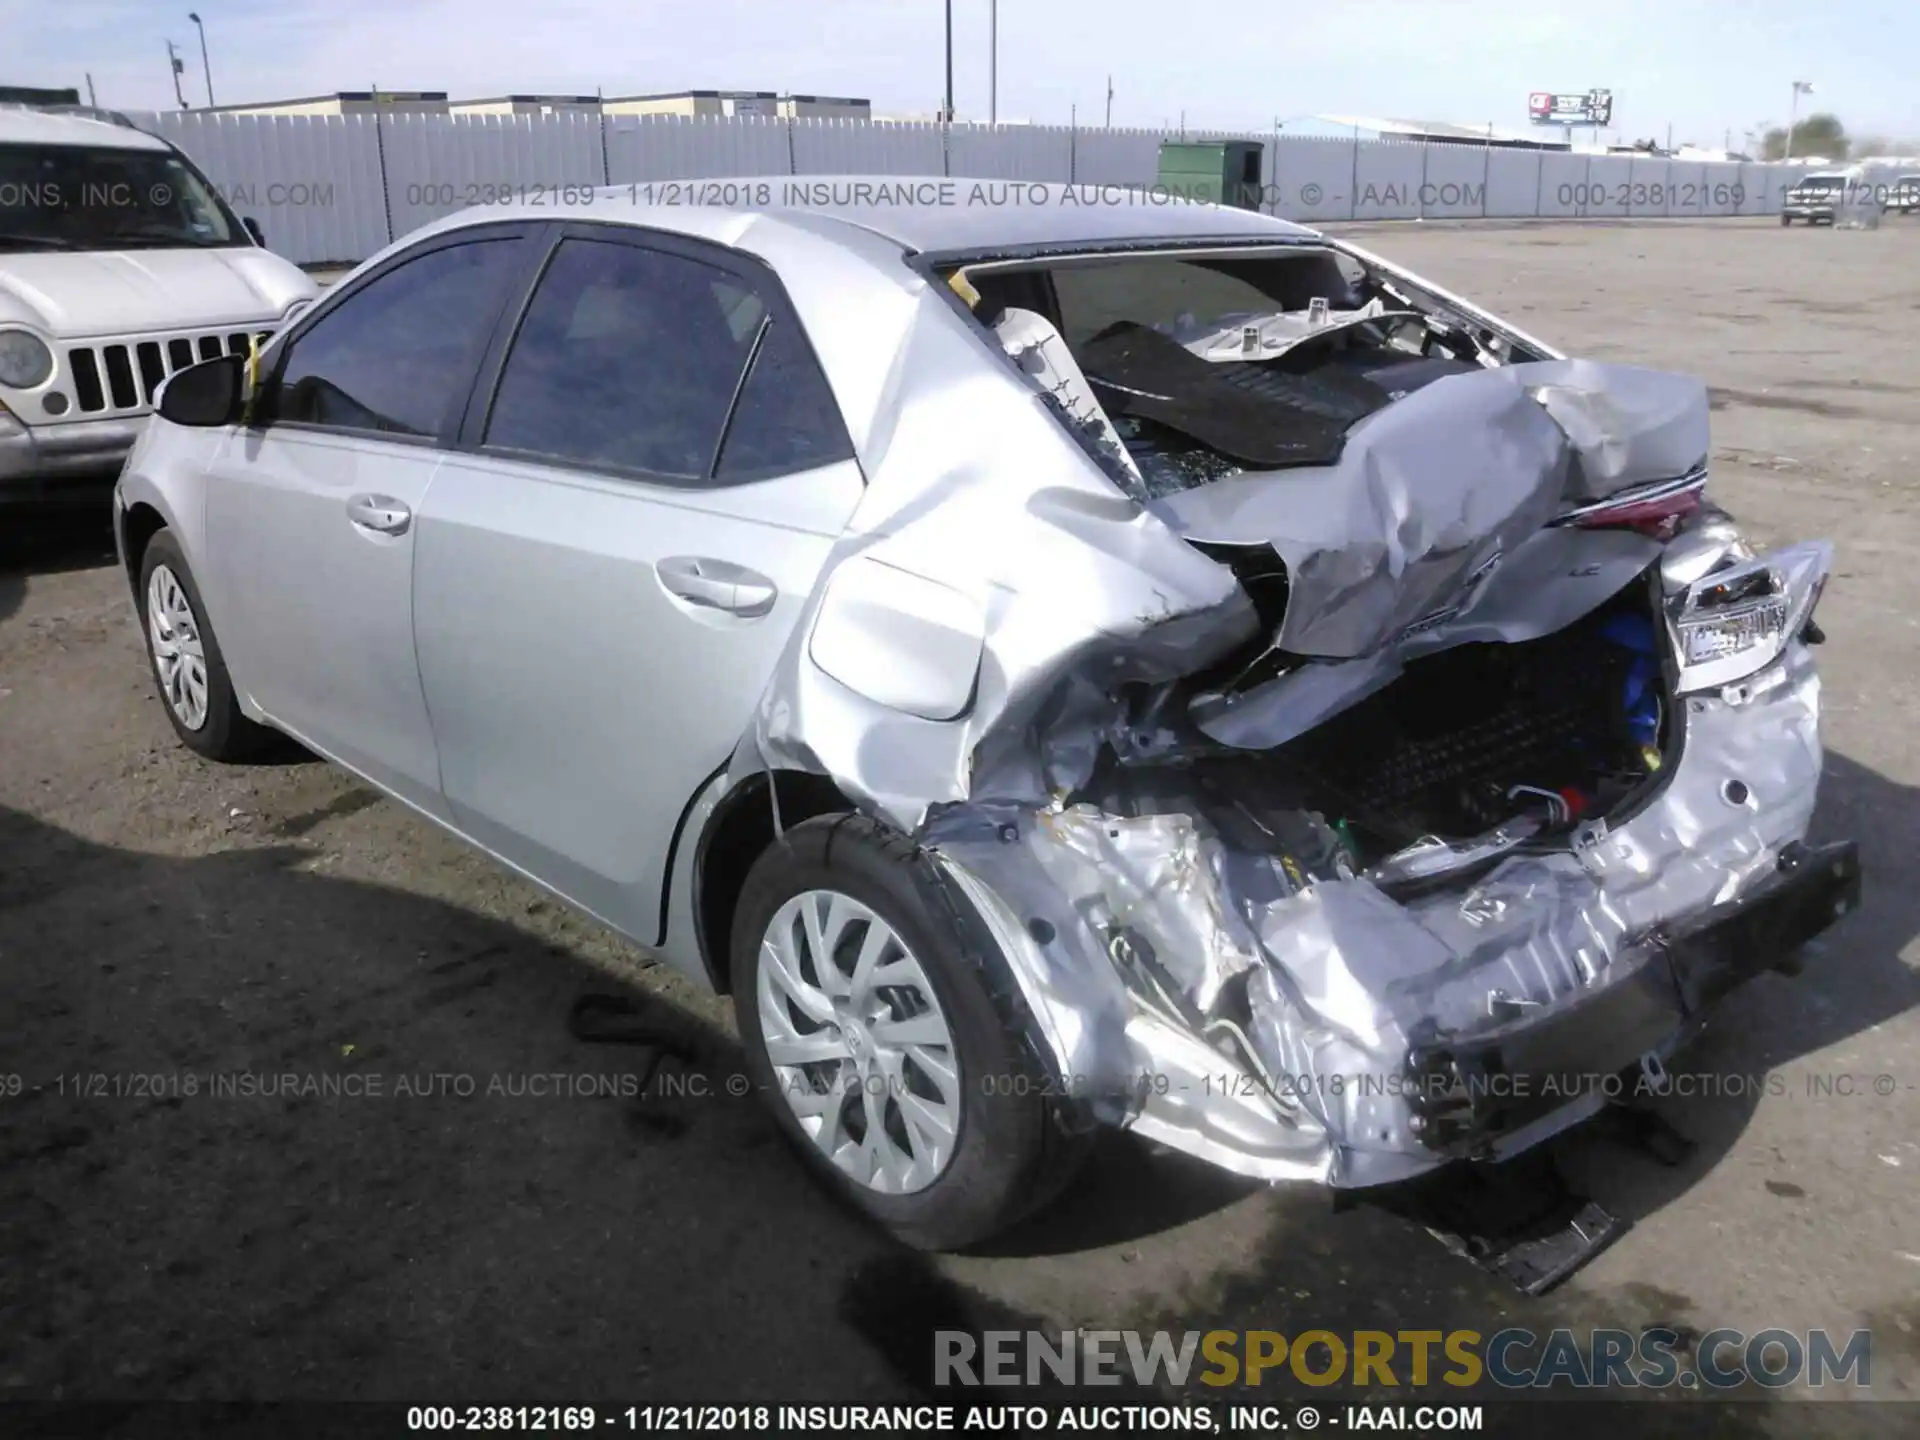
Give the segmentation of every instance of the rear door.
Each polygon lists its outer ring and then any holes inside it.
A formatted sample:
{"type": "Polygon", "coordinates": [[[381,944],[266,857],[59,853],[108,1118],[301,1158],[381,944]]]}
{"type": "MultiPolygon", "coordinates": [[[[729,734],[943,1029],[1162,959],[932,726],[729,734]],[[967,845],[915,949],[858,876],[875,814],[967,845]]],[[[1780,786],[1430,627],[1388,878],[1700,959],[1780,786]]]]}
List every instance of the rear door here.
{"type": "Polygon", "coordinates": [[[503,326],[475,393],[458,452],[446,459],[418,515],[413,631],[451,819],[479,842],[636,939],[658,943],[664,910],[663,881],[674,831],[688,799],[730,755],[863,487],[836,402],[772,271],[732,251],[625,227],[574,225],[559,232],[517,324],[503,326]]]}
{"type": "Polygon", "coordinates": [[[476,372],[519,269],[535,258],[533,237],[545,226],[460,230],[403,253],[316,313],[284,341],[256,403],[255,423],[231,436],[213,465],[207,492],[208,560],[222,636],[236,680],[275,723],[411,802],[440,814],[438,771],[412,644],[411,599],[417,514],[463,415],[476,372]]]}

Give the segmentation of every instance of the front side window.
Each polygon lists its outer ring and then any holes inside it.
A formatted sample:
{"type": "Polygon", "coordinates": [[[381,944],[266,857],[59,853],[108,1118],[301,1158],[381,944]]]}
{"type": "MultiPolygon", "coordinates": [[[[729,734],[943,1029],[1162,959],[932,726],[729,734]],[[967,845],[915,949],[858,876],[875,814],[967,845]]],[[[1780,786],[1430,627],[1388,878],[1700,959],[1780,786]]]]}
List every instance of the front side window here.
{"type": "Polygon", "coordinates": [[[466,394],[480,351],[496,319],[521,242],[507,237],[463,242],[428,251],[377,277],[323,315],[288,347],[271,405],[271,419],[328,427],[414,436],[434,436],[466,394]]]}
{"type": "Polygon", "coordinates": [[[250,245],[250,238],[203,178],[181,156],[167,151],[38,144],[0,144],[0,250],[116,250],[250,245]]]}
{"type": "Polygon", "coordinates": [[[560,244],[537,288],[502,371],[483,444],[589,466],[695,480],[710,478],[730,409],[767,314],[762,298],[732,272],[675,254],[609,241],[569,238],[560,244]]]}

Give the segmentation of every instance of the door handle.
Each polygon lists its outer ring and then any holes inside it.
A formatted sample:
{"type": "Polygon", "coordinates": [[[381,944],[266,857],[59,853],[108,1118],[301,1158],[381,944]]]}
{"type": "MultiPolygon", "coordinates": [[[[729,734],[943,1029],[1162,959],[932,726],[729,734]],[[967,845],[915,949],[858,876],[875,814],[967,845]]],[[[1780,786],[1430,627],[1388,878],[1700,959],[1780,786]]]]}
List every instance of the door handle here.
{"type": "Polygon", "coordinates": [[[354,495],[347,500],[347,515],[355,525],[384,534],[395,535],[403,534],[409,527],[411,520],[411,510],[403,502],[390,496],[363,493],[354,495]]]}
{"type": "Polygon", "coordinates": [[[759,573],[727,561],[703,557],[670,557],[660,561],[656,568],[662,586],[672,594],[694,606],[723,610],[746,619],[766,615],[772,608],[779,592],[773,582],[759,573]]]}

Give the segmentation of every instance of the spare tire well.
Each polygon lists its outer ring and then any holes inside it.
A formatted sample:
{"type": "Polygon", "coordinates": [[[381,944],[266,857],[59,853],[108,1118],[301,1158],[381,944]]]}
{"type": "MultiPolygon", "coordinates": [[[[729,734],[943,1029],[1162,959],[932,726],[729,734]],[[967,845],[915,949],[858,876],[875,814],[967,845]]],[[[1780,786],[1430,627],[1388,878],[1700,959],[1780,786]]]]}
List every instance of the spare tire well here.
{"type": "Polygon", "coordinates": [[[770,784],[776,786],[781,825],[788,829],[814,816],[854,812],[855,806],[829,778],[808,772],[780,771],[753,775],[733,788],[717,805],[702,832],[695,855],[692,907],[698,947],[705,972],[716,993],[730,994],[731,985],[729,960],[735,910],[748,874],[759,857],[776,841],[770,784]]]}

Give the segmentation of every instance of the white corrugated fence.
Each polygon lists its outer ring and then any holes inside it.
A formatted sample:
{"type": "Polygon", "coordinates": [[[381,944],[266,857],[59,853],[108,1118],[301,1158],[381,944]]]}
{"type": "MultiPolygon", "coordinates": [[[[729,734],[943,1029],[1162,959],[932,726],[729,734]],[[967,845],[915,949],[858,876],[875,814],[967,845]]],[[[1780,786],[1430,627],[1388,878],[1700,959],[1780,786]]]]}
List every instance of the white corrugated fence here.
{"type": "MultiPolygon", "coordinates": [[[[1163,131],[748,117],[605,116],[579,113],[512,116],[273,116],[159,111],[137,119],[186,150],[239,212],[259,220],[274,251],[302,264],[355,262],[431,219],[468,206],[565,195],[568,188],[707,177],[856,174],[965,176],[1007,181],[1153,186],[1163,131]]],[[[1284,218],[1312,222],[1364,219],[1721,216],[1774,214],[1801,167],[1371,140],[1206,132],[1185,139],[1256,139],[1266,146],[1262,208],[1284,218]]]]}

